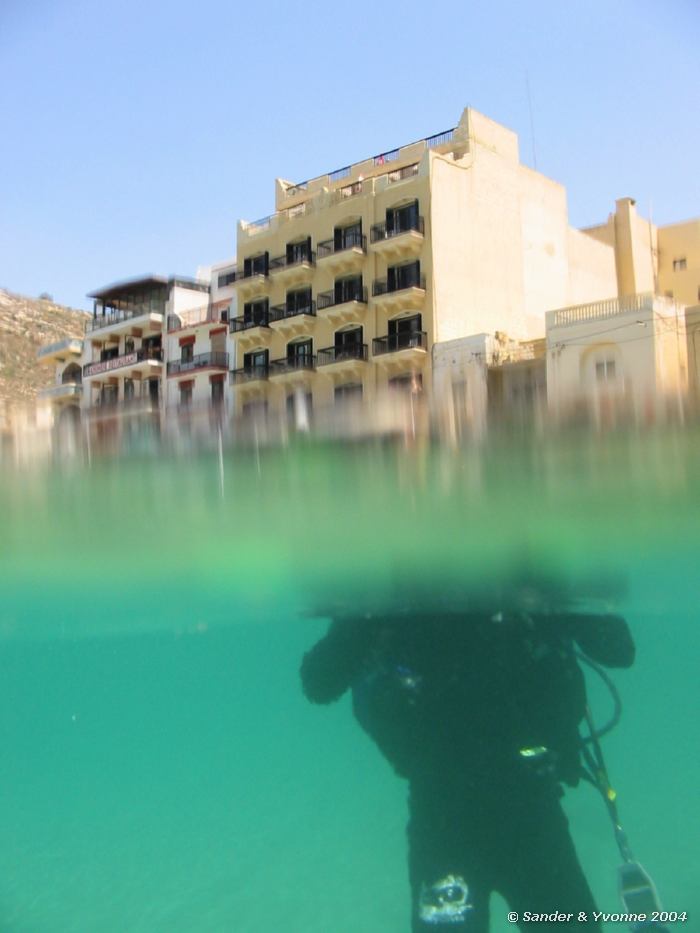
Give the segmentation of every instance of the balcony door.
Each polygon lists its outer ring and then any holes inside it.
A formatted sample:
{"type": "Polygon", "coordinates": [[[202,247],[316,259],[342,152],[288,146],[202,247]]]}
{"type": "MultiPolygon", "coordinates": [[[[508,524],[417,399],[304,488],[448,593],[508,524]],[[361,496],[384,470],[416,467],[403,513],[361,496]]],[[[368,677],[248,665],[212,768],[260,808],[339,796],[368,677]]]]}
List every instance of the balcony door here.
{"type": "Polygon", "coordinates": [[[336,280],[334,290],[336,304],[340,304],[351,301],[360,300],[362,293],[362,276],[353,276],[344,279],[336,280]]]}
{"type": "Polygon", "coordinates": [[[408,204],[399,207],[387,209],[386,214],[386,225],[387,235],[392,235],[411,230],[417,229],[419,224],[419,210],[418,199],[408,204]]]}
{"type": "Polygon", "coordinates": [[[312,338],[306,340],[294,342],[287,345],[287,358],[288,362],[293,363],[298,366],[302,366],[306,363],[311,361],[313,354],[312,338]]]}
{"type": "Polygon", "coordinates": [[[387,271],[387,291],[392,292],[411,287],[420,287],[420,261],[417,260],[412,262],[389,267],[387,271]]]}
{"type": "Polygon", "coordinates": [[[267,373],[269,365],[269,350],[263,350],[253,351],[244,354],[244,364],[243,368],[247,372],[262,374],[267,373]]]}
{"type": "Polygon", "coordinates": [[[354,247],[361,247],[362,241],[362,225],[360,220],[359,222],[343,227],[336,227],[334,230],[334,247],[335,251],[340,251],[354,247]]]}
{"type": "Polygon", "coordinates": [[[413,316],[389,320],[388,324],[389,344],[389,349],[401,349],[420,346],[420,337],[422,330],[422,315],[418,314],[413,316]]]}
{"type": "Polygon", "coordinates": [[[356,358],[359,354],[363,341],[363,329],[362,326],[336,332],[334,337],[335,355],[335,360],[340,360],[346,358],[356,358]]]}

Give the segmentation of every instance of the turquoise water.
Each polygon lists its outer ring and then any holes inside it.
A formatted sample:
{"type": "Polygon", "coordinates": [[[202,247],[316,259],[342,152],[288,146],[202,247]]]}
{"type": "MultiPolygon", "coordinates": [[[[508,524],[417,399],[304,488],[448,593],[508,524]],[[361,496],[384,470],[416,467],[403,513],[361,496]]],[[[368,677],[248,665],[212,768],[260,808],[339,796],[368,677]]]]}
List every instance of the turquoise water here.
{"type": "MultiPolygon", "coordinates": [[[[528,447],[501,444],[471,452],[425,448],[296,446],[279,451],[224,453],[224,458],[119,460],[41,473],[5,473],[1,493],[0,729],[3,750],[0,783],[0,930],[15,933],[196,933],[200,931],[382,933],[409,929],[409,894],[405,865],[406,789],[353,720],[348,699],[328,708],[311,707],[300,694],[299,658],[325,630],[330,606],[370,609],[404,597],[431,602],[458,599],[460,591],[503,575],[520,556],[574,580],[623,579],[627,593],[616,598],[638,642],[635,667],[613,674],[625,704],[622,723],[603,743],[625,825],[637,857],[653,875],[666,908],[700,916],[697,771],[698,547],[698,437],[663,434],[640,438],[560,439],[528,447]]],[[[564,798],[579,853],[601,909],[619,910],[614,878],[619,858],[604,808],[592,789],[582,785],[564,798]]],[[[592,681],[589,694],[601,721],[611,707],[604,691],[592,681]]],[[[493,933],[509,931],[504,904],[492,900],[493,933]]]]}

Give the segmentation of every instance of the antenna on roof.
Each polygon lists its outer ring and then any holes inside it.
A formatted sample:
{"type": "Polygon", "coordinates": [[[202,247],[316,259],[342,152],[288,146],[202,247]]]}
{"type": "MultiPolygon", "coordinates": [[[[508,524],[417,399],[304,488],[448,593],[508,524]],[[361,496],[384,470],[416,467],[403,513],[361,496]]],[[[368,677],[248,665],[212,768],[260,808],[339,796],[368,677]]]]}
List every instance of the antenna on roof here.
{"type": "Polygon", "coordinates": [[[533,161],[533,166],[536,171],[537,169],[536,146],[535,139],[534,122],[530,89],[529,76],[527,69],[525,75],[529,114],[531,134],[533,161]]]}

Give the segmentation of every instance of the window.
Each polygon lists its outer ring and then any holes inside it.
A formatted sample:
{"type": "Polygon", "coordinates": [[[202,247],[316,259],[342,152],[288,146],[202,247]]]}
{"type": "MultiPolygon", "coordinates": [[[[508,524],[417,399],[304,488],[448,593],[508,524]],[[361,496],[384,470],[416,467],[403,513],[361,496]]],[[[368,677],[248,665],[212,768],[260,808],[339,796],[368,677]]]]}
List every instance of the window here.
{"type": "Polygon", "coordinates": [[[267,324],[269,303],[268,299],[262,299],[257,301],[244,303],[244,323],[253,326],[267,324]]]}
{"type": "Polygon", "coordinates": [[[179,403],[181,408],[186,408],[190,407],[192,401],[193,383],[191,382],[182,382],[179,386],[180,396],[179,403]]]}
{"type": "Polygon", "coordinates": [[[311,260],[311,239],[310,237],[305,240],[293,243],[288,243],[286,249],[286,259],[287,265],[291,265],[311,260]]]}
{"type": "Polygon", "coordinates": [[[269,267],[269,253],[265,252],[256,256],[244,259],[244,277],[247,278],[256,275],[268,275],[269,267]]]}
{"type": "Polygon", "coordinates": [[[336,280],[334,288],[335,298],[336,305],[351,301],[361,301],[363,293],[362,275],[336,280]]]}
{"type": "Polygon", "coordinates": [[[350,359],[361,357],[361,351],[363,340],[363,331],[362,327],[356,327],[350,329],[336,332],[334,336],[335,360],[350,359]]]}
{"type": "Polygon", "coordinates": [[[135,346],[134,339],[130,337],[126,337],[124,344],[124,353],[129,354],[134,352],[135,346]]]}
{"type": "Polygon", "coordinates": [[[389,320],[388,325],[388,337],[389,335],[388,348],[391,350],[403,349],[423,346],[422,323],[422,316],[419,314],[413,316],[389,320]]]}
{"type": "Polygon", "coordinates": [[[135,394],[134,387],[134,381],[128,378],[124,380],[124,400],[128,401],[133,399],[135,394]]]}
{"type": "Polygon", "coordinates": [[[413,287],[421,287],[420,266],[419,260],[401,265],[389,267],[387,271],[387,290],[391,292],[413,287]]]}
{"type": "Polygon", "coordinates": [[[356,223],[343,227],[336,227],[334,230],[334,247],[335,251],[340,251],[354,247],[362,247],[362,225],[360,220],[356,223]]]}
{"type": "Polygon", "coordinates": [[[288,316],[305,313],[312,314],[312,292],[311,287],[288,292],[286,299],[286,311],[288,316]]]}
{"type": "Polygon", "coordinates": [[[194,352],[193,354],[194,347],[194,343],[188,343],[181,346],[181,363],[188,363],[193,361],[194,352]]]}
{"type": "Polygon", "coordinates": [[[395,235],[407,231],[419,229],[419,209],[418,200],[414,201],[401,207],[387,209],[386,214],[386,226],[387,236],[395,235]]]}
{"type": "Polygon", "coordinates": [[[615,382],[616,372],[615,360],[611,359],[597,361],[595,369],[596,373],[596,381],[603,383],[615,382]]]}
{"type": "Polygon", "coordinates": [[[304,363],[311,361],[313,352],[311,339],[310,339],[287,344],[287,360],[298,365],[304,365],[304,363]]]}
{"type": "Polygon", "coordinates": [[[118,400],[118,387],[115,385],[104,385],[100,391],[99,404],[102,406],[107,407],[116,405],[118,400]]]}
{"type": "Polygon", "coordinates": [[[243,367],[245,371],[252,374],[261,375],[267,374],[269,365],[269,350],[259,350],[250,352],[244,354],[243,367]]]}
{"type": "Polygon", "coordinates": [[[149,399],[152,403],[157,404],[159,400],[159,396],[160,384],[159,379],[155,378],[151,378],[148,383],[148,395],[149,399]]]}
{"type": "Polygon", "coordinates": [[[390,389],[405,392],[409,392],[413,394],[419,394],[423,389],[422,373],[405,373],[398,376],[391,378],[388,383],[390,389]]]}
{"type": "Polygon", "coordinates": [[[687,266],[687,261],[685,257],[681,257],[673,260],[673,272],[686,270],[687,266]]]}
{"type": "Polygon", "coordinates": [[[119,350],[118,346],[112,346],[114,347],[109,347],[102,350],[100,356],[100,361],[104,361],[109,360],[115,358],[119,356],[119,350]]]}

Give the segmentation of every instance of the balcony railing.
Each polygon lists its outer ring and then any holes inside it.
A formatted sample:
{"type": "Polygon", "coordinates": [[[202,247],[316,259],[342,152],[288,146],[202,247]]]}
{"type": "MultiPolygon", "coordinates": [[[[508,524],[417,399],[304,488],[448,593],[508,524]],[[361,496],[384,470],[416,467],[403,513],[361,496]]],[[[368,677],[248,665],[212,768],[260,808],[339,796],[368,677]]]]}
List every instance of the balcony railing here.
{"type": "Polygon", "coordinates": [[[270,318],[269,311],[252,316],[242,316],[235,318],[230,321],[230,332],[235,333],[247,330],[256,327],[268,327],[270,318]]]}
{"type": "Polygon", "coordinates": [[[231,382],[234,384],[240,384],[256,380],[267,380],[269,372],[269,365],[252,366],[244,367],[231,371],[231,382]]]}
{"type": "Polygon", "coordinates": [[[210,306],[203,306],[195,309],[189,309],[178,314],[169,314],[167,318],[167,328],[169,332],[202,324],[213,323],[228,323],[229,308],[214,307],[210,306]]]}
{"type": "Polygon", "coordinates": [[[139,317],[152,314],[162,315],[165,311],[162,305],[158,307],[145,306],[134,309],[115,311],[108,314],[94,316],[87,322],[86,329],[89,332],[133,319],[139,317]]]}
{"type": "Polygon", "coordinates": [[[83,365],[83,376],[88,377],[108,372],[126,366],[132,366],[144,361],[149,361],[162,362],[163,358],[163,352],[161,348],[139,348],[139,349],[123,355],[83,365]]]}
{"type": "Polygon", "coordinates": [[[167,364],[167,375],[173,375],[189,372],[200,369],[209,368],[221,368],[228,369],[229,356],[227,352],[221,351],[209,351],[209,352],[194,355],[191,360],[180,360],[172,361],[167,364]]]}
{"type": "Polygon", "coordinates": [[[288,268],[305,264],[314,265],[316,261],[316,252],[312,251],[306,255],[289,257],[285,255],[271,259],[269,265],[270,272],[274,272],[284,268],[288,268]]]}
{"type": "Polygon", "coordinates": [[[269,374],[273,376],[301,370],[311,370],[315,369],[316,363],[316,356],[312,354],[308,355],[303,355],[295,357],[278,359],[270,362],[269,367],[269,374]]]}
{"type": "Polygon", "coordinates": [[[277,305],[270,308],[269,315],[269,321],[274,322],[301,315],[305,315],[316,316],[316,302],[312,300],[306,304],[295,307],[289,307],[285,304],[277,305]]]}
{"type": "Polygon", "coordinates": [[[424,234],[424,219],[421,215],[413,220],[395,225],[388,229],[385,221],[371,226],[371,242],[373,243],[382,241],[396,237],[409,232],[416,232],[422,235],[424,234]]]}
{"type": "Polygon", "coordinates": [[[419,170],[419,163],[414,163],[399,169],[393,170],[387,173],[387,178],[389,183],[394,183],[416,176],[419,170]]]}
{"type": "Polygon", "coordinates": [[[416,331],[412,332],[393,334],[373,339],[372,351],[374,356],[409,349],[419,348],[424,349],[427,347],[427,333],[422,331],[416,331]]]}
{"type": "Polygon", "coordinates": [[[336,346],[322,349],[318,351],[318,366],[326,365],[343,361],[359,360],[363,361],[367,361],[368,355],[368,344],[357,343],[355,344],[347,344],[343,346],[336,346]]]}
{"type": "Polygon", "coordinates": [[[411,288],[418,288],[425,290],[426,285],[425,280],[425,276],[420,276],[417,274],[410,276],[403,280],[397,282],[389,283],[387,278],[373,280],[372,293],[373,297],[377,297],[411,288]]]}
{"type": "Polygon", "coordinates": [[[317,294],[317,299],[318,309],[320,310],[354,301],[367,304],[368,298],[368,293],[367,286],[359,286],[349,289],[337,296],[334,290],[317,294]]]}
{"type": "Polygon", "coordinates": [[[327,256],[340,253],[348,250],[358,248],[364,253],[367,251],[367,240],[366,235],[358,234],[345,235],[342,243],[337,244],[334,238],[318,243],[318,258],[321,259],[327,256]]]}

